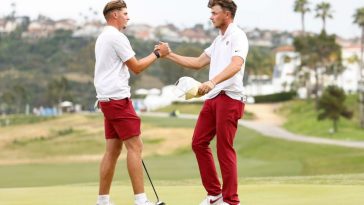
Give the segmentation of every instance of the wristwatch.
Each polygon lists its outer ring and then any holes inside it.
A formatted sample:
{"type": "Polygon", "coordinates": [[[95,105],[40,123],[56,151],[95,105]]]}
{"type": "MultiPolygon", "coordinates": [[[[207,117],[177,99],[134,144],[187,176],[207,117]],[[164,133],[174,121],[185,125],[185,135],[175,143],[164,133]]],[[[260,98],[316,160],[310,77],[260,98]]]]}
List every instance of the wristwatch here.
{"type": "Polygon", "coordinates": [[[160,58],[160,53],[156,50],[153,51],[153,53],[157,56],[155,57],[160,58]]]}

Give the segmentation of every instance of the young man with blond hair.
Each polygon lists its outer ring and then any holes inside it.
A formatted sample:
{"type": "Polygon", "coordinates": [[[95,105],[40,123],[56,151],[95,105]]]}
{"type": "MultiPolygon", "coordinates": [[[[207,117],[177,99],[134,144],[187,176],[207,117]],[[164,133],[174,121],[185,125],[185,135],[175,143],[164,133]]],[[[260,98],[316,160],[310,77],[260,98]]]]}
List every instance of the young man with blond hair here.
{"type": "MultiPolygon", "coordinates": [[[[236,153],[233,145],[238,121],[243,114],[245,104],[243,102],[244,97],[243,78],[246,58],[248,51],[248,41],[246,35],[237,25],[233,23],[237,6],[232,0],[210,0],[208,6],[211,10],[211,15],[210,19],[215,27],[220,30],[220,33],[209,47],[198,57],[188,57],[179,55],[172,52],[165,57],[185,67],[198,70],[210,64],[209,77],[209,81],[202,83],[198,91],[198,95],[206,95],[207,98],[199,115],[195,129],[192,142],[192,148],[195,153],[197,160],[203,185],[207,193],[207,197],[202,201],[200,205],[239,205],[240,203],[238,196],[238,182],[236,153]],[[220,166],[223,184],[221,185],[217,173],[212,153],[209,144],[216,134],[216,142],[218,159],[220,166]]],[[[164,43],[159,46],[168,45],[164,43]]]]}
{"type": "Polygon", "coordinates": [[[127,37],[121,31],[125,29],[129,20],[126,3],[122,0],[108,2],[104,7],[103,12],[107,25],[97,39],[95,47],[95,58],[96,56],[94,83],[97,94],[98,103],[104,115],[104,123],[106,143],[106,150],[100,165],[99,195],[97,201],[97,205],[111,205],[109,194],[116,164],[123,145],[125,145],[127,152],[127,168],[131,181],[135,197],[135,205],[154,205],[154,203],[150,202],[144,192],[144,182],[141,156],[143,145],[140,136],[140,126],[141,122],[134,109],[130,99],[129,70],[137,74],[143,71],[160,57],[168,54],[169,50],[166,46],[160,46],[149,55],[144,58],[137,60],[134,52],[127,37]]]}

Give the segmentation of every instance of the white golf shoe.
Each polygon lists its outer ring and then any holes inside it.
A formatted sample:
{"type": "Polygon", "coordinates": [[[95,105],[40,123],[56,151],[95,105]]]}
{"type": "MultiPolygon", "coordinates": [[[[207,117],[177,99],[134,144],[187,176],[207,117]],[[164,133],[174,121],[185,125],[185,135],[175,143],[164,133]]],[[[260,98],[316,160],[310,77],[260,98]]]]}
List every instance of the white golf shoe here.
{"type": "Polygon", "coordinates": [[[222,194],[220,194],[216,196],[212,196],[208,195],[200,204],[201,205],[219,205],[224,201],[222,201],[223,199],[222,194]]]}

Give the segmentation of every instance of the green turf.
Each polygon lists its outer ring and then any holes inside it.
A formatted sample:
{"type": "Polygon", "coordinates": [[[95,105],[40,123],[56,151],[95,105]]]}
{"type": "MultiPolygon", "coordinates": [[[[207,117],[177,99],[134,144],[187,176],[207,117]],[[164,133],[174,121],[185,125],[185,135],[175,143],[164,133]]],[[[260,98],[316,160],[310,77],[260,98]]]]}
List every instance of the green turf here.
{"type": "MultiPolygon", "coordinates": [[[[364,204],[364,199],[361,195],[364,191],[364,150],[294,142],[265,137],[258,133],[240,126],[235,141],[235,147],[238,155],[239,175],[239,193],[242,204],[269,205],[353,205],[364,204]]],[[[98,170],[99,162],[50,163],[49,161],[37,164],[33,163],[9,165],[0,165],[0,204],[9,205],[65,204],[70,205],[95,204],[97,193],[98,170]]],[[[161,197],[168,204],[181,205],[198,204],[205,194],[200,184],[198,169],[195,158],[190,146],[185,146],[166,156],[153,155],[145,158],[146,164],[161,197]]],[[[104,139],[98,135],[102,133],[91,134],[86,130],[81,130],[65,124],[64,129],[52,132],[49,136],[14,141],[0,151],[1,160],[7,157],[19,157],[27,159],[54,157],[82,154],[97,154],[101,155],[104,148],[104,139]]],[[[125,160],[119,160],[111,195],[117,205],[130,205],[133,201],[130,184],[126,169],[125,160]]],[[[170,129],[181,128],[193,128],[195,120],[172,118],[143,117],[143,129],[158,128],[170,129]]],[[[145,140],[146,148],[157,145],[162,142],[158,139],[152,140],[145,140]]],[[[152,189],[145,180],[148,195],[153,198],[152,189]]],[[[102,116],[88,116],[93,120],[102,120],[102,116]]],[[[215,151],[215,140],[210,144],[215,151]]]]}
{"type": "MultiPolygon", "coordinates": [[[[364,191],[364,186],[346,185],[339,185],[329,186],[325,185],[289,184],[247,184],[239,186],[239,194],[242,205],[248,204],[261,205],[356,205],[364,204],[364,197],[361,196],[364,191]]],[[[24,188],[0,189],[1,204],[12,205],[34,205],[38,204],[65,205],[95,204],[97,193],[97,186],[93,184],[86,184],[82,185],[64,186],[33,188],[24,188]]],[[[206,194],[200,186],[163,186],[157,187],[160,198],[167,204],[178,205],[189,205],[198,204],[206,194]]],[[[116,205],[129,205],[133,204],[133,199],[130,186],[115,185],[111,192],[111,196],[116,205]]],[[[148,198],[155,199],[150,186],[146,186],[148,198]]]]}
{"type": "MultiPolygon", "coordinates": [[[[323,175],[340,174],[364,173],[364,150],[360,149],[354,149],[320,145],[299,143],[263,137],[255,132],[241,127],[237,135],[235,146],[238,154],[239,176],[246,177],[298,176],[323,175]]],[[[97,176],[98,162],[89,163],[69,163],[35,164],[5,165],[0,165],[0,187],[48,186],[52,185],[93,182],[97,181],[97,176]]],[[[184,180],[197,179],[199,176],[196,161],[190,146],[186,147],[182,147],[172,155],[166,156],[153,156],[146,158],[146,162],[156,180],[184,180]]],[[[122,181],[127,179],[125,161],[121,160],[118,169],[119,170],[117,180],[122,181]]],[[[214,140],[211,145],[214,149],[214,140]]],[[[181,119],[172,119],[178,121],[181,119]]]]}
{"type": "Polygon", "coordinates": [[[143,126],[147,128],[150,126],[165,128],[192,128],[195,126],[196,122],[195,120],[185,119],[170,117],[165,118],[163,117],[153,117],[143,116],[142,118],[142,122],[143,126]]]}
{"type": "Polygon", "coordinates": [[[0,127],[5,126],[9,126],[20,125],[37,123],[50,120],[55,119],[55,117],[47,117],[28,115],[9,115],[5,116],[0,116],[0,127]]]}
{"type": "Polygon", "coordinates": [[[203,105],[203,103],[192,103],[190,104],[173,104],[162,108],[157,110],[159,112],[165,112],[169,113],[175,110],[179,110],[181,113],[190,114],[198,114],[200,111],[203,105]]]}
{"type": "MultiPolygon", "coordinates": [[[[40,136],[29,139],[17,139],[13,140],[10,144],[6,145],[0,153],[0,158],[6,158],[6,156],[16,156],[19,158],[40,158],[57,156],[80,155],[93,154],[102,152],[104,148],[104,140],[101,136],[104,134],[99,132],[99,135],[91,134],[83,130],[75,130],[72,128],[67,128],[64,130],[73,130],[63,134],[58,133],[52,134],[48,136],[40,136]]],[[[63,132],[62,130],[59,132],[63,132]]]]}
{"type": "MultiPolygon", "coordinates": [[[[256,166],[252,168],[258,172],[252,172],[256,175],[260,172],[270,172],[270,175],[306,175],[327,174],[350,173],[361,173],[364,169],[364,149],[354,149],[332,146],[303,143],[273,139],[254,135],[252,130],[245,129],[240,129],[235,144],[236,149],[239,154],[240,159],[248,160],[248,159],[257,161],[256,166]],[[273,171],[278,170],[278,172],[273,171]]],[[[241,171],[244,173],[247,168],[241,162],[239,167],[244,167],[241,171]]]]}
{"type": "Polygon", "coordinates": [[[353,111],[355,116],[350,120],[343,118],[341,118],[338,124],[338,132],[333,134],[328,131],[333,127],[332,121],[328,120],[320,121],[317,120],[317,113],[314,106],[314,102],[312,101],[306,102],[308,101],[299,100],[291,101],[287,103],[280,109],[279,113],[287,117],[287,120],[283,127],[295,133],[299,133],[304,135],[346,140],[359,140],[364,141],[364,130],[359,127],[359,119],[358,112],[357,95],[348,96],[346,103],[349,109],[353,111]]]}
{"type": "MultiPolygon", "coordinates": [[[[175,110],[181,111],[179,112],[182,114],[194,114],[198,115],[203,105],[202,103],[195,103],[187,104],[189,103],[184,104],[182,103],[180,104],[173,104],[162,108],[157,110],[157,112],[163,112],[170,113],[175,110]]],[[[254,116],[253,114],[246,111],[245,110],[243,118],[246,119],[250,119],[254,118],[254,116]]]]}

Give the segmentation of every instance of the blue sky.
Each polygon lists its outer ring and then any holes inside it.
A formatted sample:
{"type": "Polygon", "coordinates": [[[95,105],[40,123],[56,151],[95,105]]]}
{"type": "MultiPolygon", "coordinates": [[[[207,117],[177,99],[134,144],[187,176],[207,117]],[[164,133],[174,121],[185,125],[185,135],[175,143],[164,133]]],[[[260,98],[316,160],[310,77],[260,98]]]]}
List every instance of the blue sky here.
{"type": "MultiPolygon", "coordinates": [[[[127,0],[128,8],[130,15],[131,23],[145,23],[153,25],[158,25],[166,23],[172,23],[180,27],[187,27],[199,23],[207,25],[209,21],[210,11],[206,6],[208,0],[127,0]]],[[[293,12],[293,0],[235,0],[238,6],[238,12],[235,20],[241,27],[286,30],[291,31],[301,29],[300,20],[300,15],[293,12]]],[[[52,17],[53,19],[72,18],[82,20],[80,13],[87,15],[93,18],[102,19],[101,11],[104,5],[108,0],[60,0],[56,1],[50,0],[1,0],[0,13],[1,17],[11,12],[10,4],[15,1],[18,15],[27,15],[35,19],[40,14],[52,17]],[[90,7],[94,10],[98,11],[98,15],[91,15],[90,7]]],[[[364,0],[325,0],[331,3],[334,11],[334,19],[329,19],[327,23],[327,32],[334,33],[346,38],[351,37],[360,36],[360,30],[358,26],[353,24],[353,15],[356,9],[364,6],[364,0]]],[[[314,13],[308,13],[306,20],[306,28],[310,31],[319,32],[321,28],[321,20],[314,18],[314,13]]],[[[316,4],[322,2],[322,0],[310,0],[312,11],[316,4]]]]}

